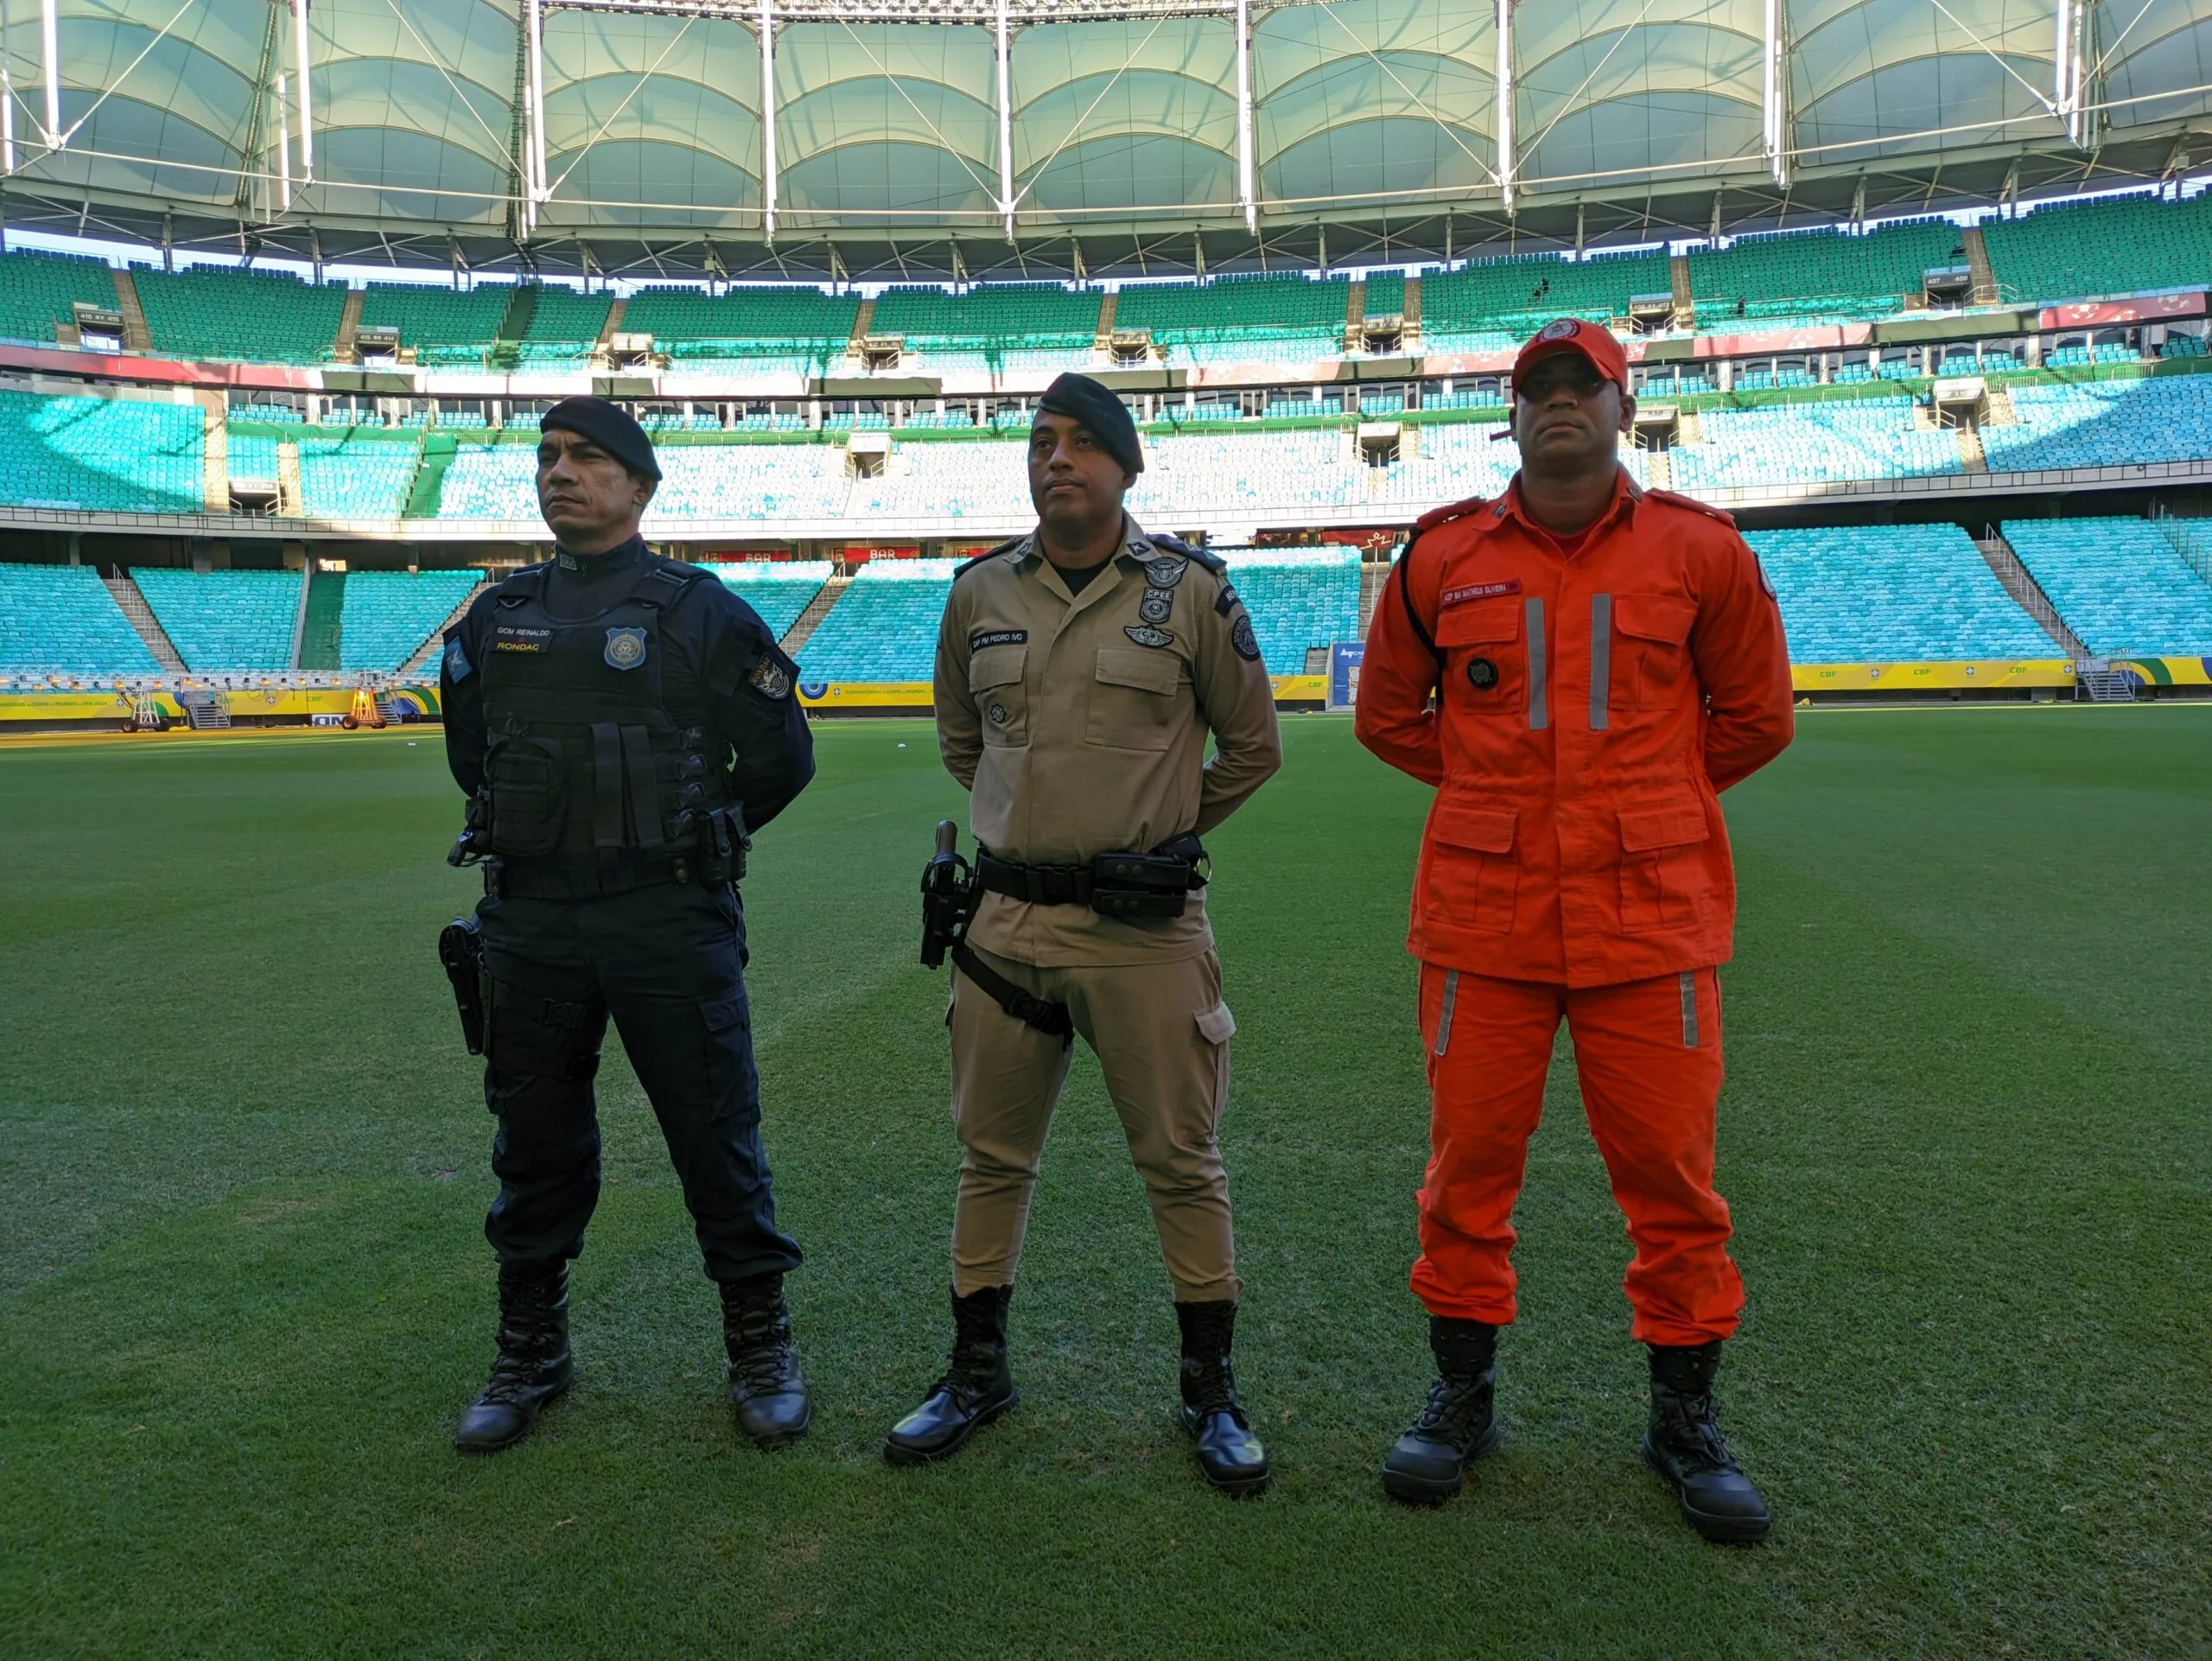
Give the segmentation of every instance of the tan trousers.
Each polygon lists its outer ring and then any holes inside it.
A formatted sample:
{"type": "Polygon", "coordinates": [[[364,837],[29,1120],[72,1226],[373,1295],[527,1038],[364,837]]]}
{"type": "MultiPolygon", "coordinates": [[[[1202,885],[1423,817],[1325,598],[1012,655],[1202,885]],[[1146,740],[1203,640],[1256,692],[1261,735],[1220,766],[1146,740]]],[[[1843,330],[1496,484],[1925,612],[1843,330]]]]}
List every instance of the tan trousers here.
{"type": "MultiPolygon", "coordinates": [[[[1237,1297],[1230,1209],[1216,1132],[1230,1080],[1229,1041],[1235,1023],[1221,998],[1219,959],[1211,951],[1185,960],[1133,965],[1044,968],[978,952],[995,972],[1034,995],[1068,1005],[1076,1030],[1096,1053],[1149,1200],[1177,1301],[1213,1301],[1237,1297]]],[[[959,1295],[1014,1282],[1039,1159],[1072,1055],[1062,1041],[1027,1026],[955,971],[950,1016],[954,1127],[964,1149],[951,1248],[954,1288],[959,1295]]]]}

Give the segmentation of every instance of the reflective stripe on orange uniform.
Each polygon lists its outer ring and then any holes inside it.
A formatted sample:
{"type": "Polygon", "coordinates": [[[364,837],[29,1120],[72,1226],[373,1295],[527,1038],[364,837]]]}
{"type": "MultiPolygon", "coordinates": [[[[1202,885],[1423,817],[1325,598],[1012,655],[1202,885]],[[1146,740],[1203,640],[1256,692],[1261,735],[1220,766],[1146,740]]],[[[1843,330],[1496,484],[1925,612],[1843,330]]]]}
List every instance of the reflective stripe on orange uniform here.
{"type": "Polygon", "coordinates": [[[1408,948],[1421,961],[1501,977],[1597,986],[1711,966],[1731,957],[1735,905],[1732,865],[1717,794],[1777,756],[1792,737],[1792,695],[1782,617],[1755,558],[1725,512],[1667,493],[1642,490],[1619,473],[1612,503],[1569,555],[1520,507],[1517,485],[1497,500],[1466,502],[1426,518],[1374,611],[1360,678],[1355,730],[1382,760],[1437,786],[1415,882],[1408,948]]]}

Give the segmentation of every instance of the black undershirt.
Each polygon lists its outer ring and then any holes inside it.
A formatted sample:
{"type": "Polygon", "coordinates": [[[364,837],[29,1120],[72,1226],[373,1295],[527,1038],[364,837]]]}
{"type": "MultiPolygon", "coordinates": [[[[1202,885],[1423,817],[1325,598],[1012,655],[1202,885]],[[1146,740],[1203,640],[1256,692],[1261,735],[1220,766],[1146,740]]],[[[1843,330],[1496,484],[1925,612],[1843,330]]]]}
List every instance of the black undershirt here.
{"type": "Polygon", "coordinates": [[[1065,567],[1053,561],[1053,568],[1062,578],[1072,595],[1077,595],[1112,563],[1110,558],[1091,566],[1077,569],[1065,567]]]}

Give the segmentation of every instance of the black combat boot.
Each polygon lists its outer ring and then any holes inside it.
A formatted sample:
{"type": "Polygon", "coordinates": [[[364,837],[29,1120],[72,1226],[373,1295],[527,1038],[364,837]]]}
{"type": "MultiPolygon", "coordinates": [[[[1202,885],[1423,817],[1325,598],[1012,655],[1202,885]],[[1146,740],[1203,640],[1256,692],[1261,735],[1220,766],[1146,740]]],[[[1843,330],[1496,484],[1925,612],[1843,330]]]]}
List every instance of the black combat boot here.
{"type": "Polygon", "coordinates": [[[1232,1301],[1175,1304],[1181,1335],[1179,1421],[1194,1439],[1198,1463],[1208,1483],[1235,1499],[1255,1497],[1265,1490],[1271,1471],[1263,1444],[1254,1435],[1235,1384],[1230,1356],[1236,1304],[1232,1301]]]}
{"type": "Polygon", "coordinates": [[[885,1456],[892,1463],[905,1466],[928,1463],[957,1454],[977,1429],[1015,1408],[1019,1402],[1007,1358],[1007,1322],[1013,1287],[1007,1285],[951,1297],[957,1334],[949,1368],[920,1405],[895,1425],[886,1437],[885,1456]]]}
{"type": "Polygon", "coordinates": [[[1720,1360],[1722,1342],[1716,1340],[1701,1346],[1681,1347],[1650,1346],[1651,1407],[1643,1451],[1646,1461],[1676,1489],[1682,1518],[1706,1540],[1726,1543],[1757,1543],[1768,1536],[1770,1517],[1761,1494],[1733,1459],[1717,1424],[1711,1388],[1720,1360]]]}
{"type": "Polygon", "coordinates": [[[740,1430],[762,1448],[772,1448],[797,1441],[805,1434],[810,1421],[810,1402],[801,1373],[779,1273],[720,1285],[728,1365],[728,1392],[740,1430]]]}
{"type": "Polygon", "coordinates": [[[1478,1321],[1431,1315],[1430,1338],[1440,1375],[1431,1387],[1424,1411],[1391,1448],[1382,1467],[1383,1486],[1393,1498],[1410,1503],[1440,1504],[1461,1492],[1465,1464],[1494,1451],[1501,1439],[1493,1415],[1497,1327],[1478,1321]]]}
{"type": "Polygon", "coordinates": [[[524,1274],[502,1269],[498,1278],[501,1317],[497,1340],[498,1351],[487,1385],[465,1410],[454,1437],[455,1448],[465,1454],[493,1454],[512,1446],[527,1434],[541,1410],[569,1387],[575,1372],[569,1334],[566,1263],[524,1274]]]}

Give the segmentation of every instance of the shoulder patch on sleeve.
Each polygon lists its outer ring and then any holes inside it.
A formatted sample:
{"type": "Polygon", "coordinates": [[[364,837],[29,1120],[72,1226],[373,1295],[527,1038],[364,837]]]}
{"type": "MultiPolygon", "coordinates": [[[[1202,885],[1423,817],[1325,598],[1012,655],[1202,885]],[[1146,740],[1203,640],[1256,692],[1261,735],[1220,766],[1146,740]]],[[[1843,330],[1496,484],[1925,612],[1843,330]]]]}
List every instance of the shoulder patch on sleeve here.
{"type": "Polygon", "coordinates": [[[1231,644],[1238,657],[1249,662],[1257,662],[1262,655],[1249,615],[1240,611],[1232,627],[1231,644]]]}
{"type": "Polygon", "coordinates": [[[747,683],[763,697],[773,701],[784,701],[791,696],[798,671],[798,665],[772,644],[766,648],[747,683]]]}
{"type": "Polygon", "coordinates": [[[1754,564],[1761,588],[1769,598],[1778,605],[1778,595],[1756,550],[1751,550],[1754,564]]]}
{"type": "Polygon", "coordinates": [[[1214,608],[1220,616],[1227,617],[1238,601],[1239,597],[1233,585],[1224,582],[1214,603],[1214,608]]]}
{"type": "Polygon", "coordinates": [[[468,659],[463,644],[457,633],[448,638],[443,654],[443,665],[448,681],[455,684],[464,681],[474,670],[468,659]]]}

